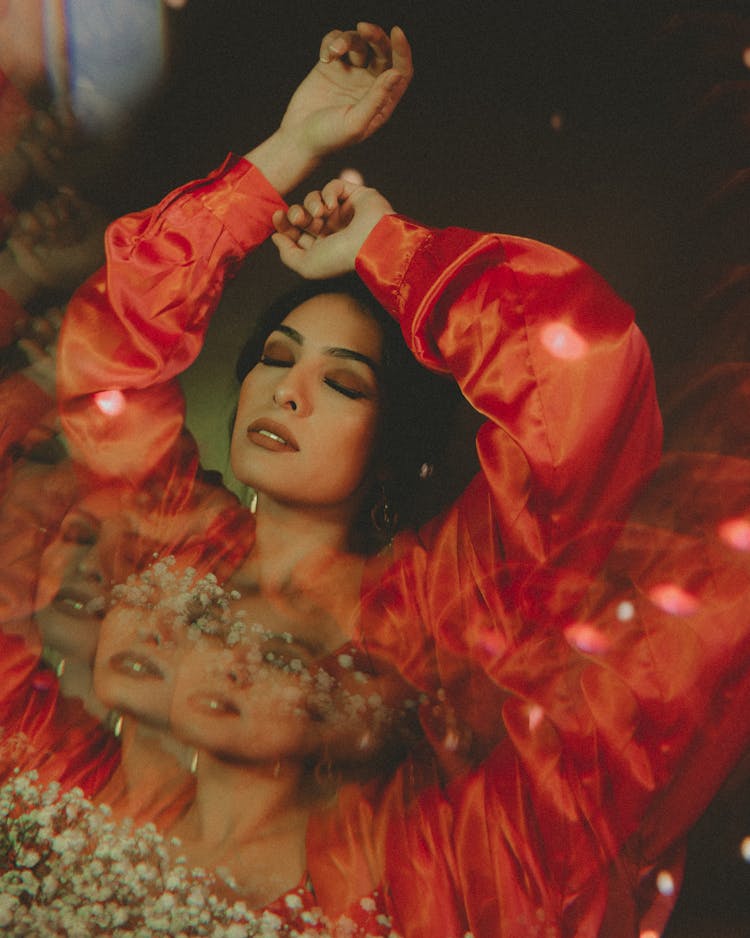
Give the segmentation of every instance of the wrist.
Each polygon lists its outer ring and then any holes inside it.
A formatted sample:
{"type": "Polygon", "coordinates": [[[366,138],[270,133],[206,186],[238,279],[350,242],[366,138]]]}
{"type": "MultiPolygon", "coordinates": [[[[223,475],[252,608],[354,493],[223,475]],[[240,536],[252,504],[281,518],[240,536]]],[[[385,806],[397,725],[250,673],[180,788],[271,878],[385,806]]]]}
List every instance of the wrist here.
{"type": "Polygon", "coordinates": [[[270,137],[247,153],[245,158],[256,166],[281,195],[285,195],[306,179],[320,165],[321,157],[314,154],[297,139],[280,127],[270,137]]]}

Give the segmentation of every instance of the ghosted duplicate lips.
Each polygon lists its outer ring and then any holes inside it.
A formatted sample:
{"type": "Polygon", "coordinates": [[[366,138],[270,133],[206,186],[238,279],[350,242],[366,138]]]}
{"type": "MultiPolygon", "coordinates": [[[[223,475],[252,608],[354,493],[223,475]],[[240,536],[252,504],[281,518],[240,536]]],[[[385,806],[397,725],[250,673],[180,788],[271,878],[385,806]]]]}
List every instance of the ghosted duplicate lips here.
{"type": "Polygon", "coordinates": [[[109,660],[110,667],[117,672],[129,676],[139,678],[152,678],[163,679],[163,673],[150,658],[130,651],[116,654],[109,660]]]}
{"type": "Polygon", "coordinates": [[[62,589],[54,597],[52,604],[59,612],[75,618],[90,618],[94,616],[102,619],[104,612],[104,606],[101,597],[88,595],[71,589],[62,589]]]}
{"type": "Polygon", "coordinates": [[[188,702],[191,707],[196,710],[206,714],[215,716],[230,715],[234,716],[239,715],[240,711],[232,702],[225,697],[207,693],[195,693],[189,697],[188,702]]]}

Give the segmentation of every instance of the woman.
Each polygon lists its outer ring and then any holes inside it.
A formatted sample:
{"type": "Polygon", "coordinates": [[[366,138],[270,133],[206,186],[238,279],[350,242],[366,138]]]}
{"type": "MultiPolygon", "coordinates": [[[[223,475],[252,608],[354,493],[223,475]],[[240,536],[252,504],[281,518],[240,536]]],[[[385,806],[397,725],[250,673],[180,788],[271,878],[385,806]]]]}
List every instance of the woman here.
{"type": "MultiPolygon", "coordinates": [[[[360,780],[375,771],[383,773],[393,752],[397,725],[407,723],[401,683],[373,673],[371,663],[358,660],[354,649],[343,650],[329,620],[291,600],[271,606],[262,596],[223,590],[211,579],[195,582],[184,605],[185,617],[175,616],[174,594],[154,608],[162,623],[162,642],[137,651],[142,677],[115,675],[109,661],[122,662],[122,654],[108,660],[113,641],[97,658],[98,685],[118,698],[118,705],[151,722],[169,697],[170,727],[178,739],[194,748],[195,795],[168,833],[179,841],[176,851],[187,865],[210,872],[214,894],[257,910],[305,908],[313,917],[324,916],[316,901],[314,875],[308,869],[305,843],[311,815],[333,797],[344,773],[360,780]]],[[[355,922],[369,934],[379,934],[388,921],[382,895],[375,889],[357,897],[336,921],[355,922]]],[[[127,655],[137,654],[131,637],[127,655]]],[[[127,640],[117,634],[114,647],[127,640]]],[[[332,931],[338,934],[336,922],[327,922],[332,931]]]]}
{"type": "MultiPolygon", "coordinates": [[[[668,789],[671,776],[697,738],[690,731],[668,746],[672,698],[652,697],[635,658],[623,653],[602,661],[591,654],[599,631],[568,628],[583,596],[596,600],[591,574],[615,539],[610,522],[620,519],[659,457],[660,426],[648,353],[628,309],[597,276],[573,257],[524,239],[450,229],[439,233],[394,215],[377,193],[329,189],[306,204],[327,226],[315,225],[298,206],[283,221],[281,197],[320,156],[323,122],[312,92],[322,75],[346,76],[345,45],[332,47],[293,101],[278,134],[209,178],[180,189],[151,211],[124,219],[109,230],[107,274],[92,279],[70,307],[60,351],[60,386],[65,427],[80,457],[101,472],[141,478],[166,459],[182,423],[182,401],[172,377],[196,355],[222,283],[239,259],[279,224],[283,256],[315,277],[328,274],[313,258],[334,256],[334,273],[353,268],[396,320],[421,363],[452,374],[473,406],[487,418],[477,438],[481,472],[450,510],[415,534],[403,533],[373,561],[351,552],[369,495],[388,479],[388,459],[379,459],[384,337],[356,299],[325,290],[291,310],[266,339],[262,358],[243,381],[231,453],[235,474],[259,490],[255,523],[232,583],[248,587],[271,614],[275,602],[294,596],[359,644],[391,661],[426,697],[419,716],[434,745],[443,787],[414,760],[364,791],[344,789],[330,811],[310,814],[304,861],[319,905],[335,918],[384,882],[398,929],[409,935],[594,934],[606,924],[629,932],[642,911],[635,884],[646,865],[634,842],[643,816],[668,789]],[[644,741],[632,736],[642,712],[656,728],[644,741]],[[611,674],[633,691],[618,698],[602,676],[611,674]],[[332,211],[343,195],[343,230],[332,211]],[[302,262],[286,235],[307,251],[302,262]],[[312,230],[314,249],[297,224],[312,230]]],[[[323,149],[341,145],[345,109],[327,109],[323,149]]],[[[704,682],[717,656],[686,674],[677,702],[689,708],[691,688],[704,682]]],[[[614,637],[638,635],[637,648],[648,647],[649,629],[638,619],[614,637]]],[[[658,847],[655,857],[682,832],[676,827],[658,847]]],[[[722,649],[742,647],[740,635],[722,649]]],[[[710,771],[702,789],[718,783],[710,771]]],[[[402,39],[393,33],[394,57],[402,39]]]]}

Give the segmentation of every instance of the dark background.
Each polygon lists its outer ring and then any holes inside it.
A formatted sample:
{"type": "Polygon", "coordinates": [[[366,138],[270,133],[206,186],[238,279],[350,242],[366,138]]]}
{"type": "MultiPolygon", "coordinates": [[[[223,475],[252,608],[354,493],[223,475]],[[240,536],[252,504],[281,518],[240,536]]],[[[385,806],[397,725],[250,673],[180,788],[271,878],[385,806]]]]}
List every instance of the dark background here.
{"type": "Polygon", "coordinates": [[[352,27],[360,17],[405,28],[413,47],[416,78],[391,123],[374,139],[329,163],[312,182],[324,182],[344,165],[354,165],[404,213],[436,226],[455,225],[520,234],[552,242],[588,260],[635,306],[659,362],[687,354],[696,341],[698,324],[690,319],[686,261],[700,246],[695,220],[704,182],[733,148],[740,163],[747,141],[738,139],[732,127],[691,130],[698,103],[716,84],[747,81],[750,73],[743,63],[742,3],[616,2],[478,2],[474,3],[378,2],[191,0],[185,9],[166,16],[172,68],[169,85],[129,139],[123,163],[107,176],[102,196],[117,213],[151,203],[181,181],[205,174],[231,150],[243,153],[274,128],[292,91],[314,61],[320,39],[332,26],[352,27]]]}

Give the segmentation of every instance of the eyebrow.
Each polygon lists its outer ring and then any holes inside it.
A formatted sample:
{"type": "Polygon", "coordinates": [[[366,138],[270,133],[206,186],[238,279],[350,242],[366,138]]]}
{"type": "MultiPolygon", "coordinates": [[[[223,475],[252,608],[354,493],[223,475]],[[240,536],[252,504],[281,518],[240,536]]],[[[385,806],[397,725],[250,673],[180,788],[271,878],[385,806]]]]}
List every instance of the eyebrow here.
{"type": "Polygon", "coordinates": [[[62,519],[59,526],[61,528],[68,523],[85,523],[96,527],[100,527],[103,519],[95,515],[87,510],[74,505],[67,514],[62,519]]]}
{"type": "MultiPolygon", "coordinates": [[[[382,366],[368,356],[354,350],[340,347],[326,347],[322,350],[324,354],[332,357],[357,361],[367,365],[377,376],[382,372],[382,366]]],[[[284,324],[279,324],[273,331],[279,332],[285,335],[300,346],[304,345],[304,337],[296,330],[284,324]]]]}

